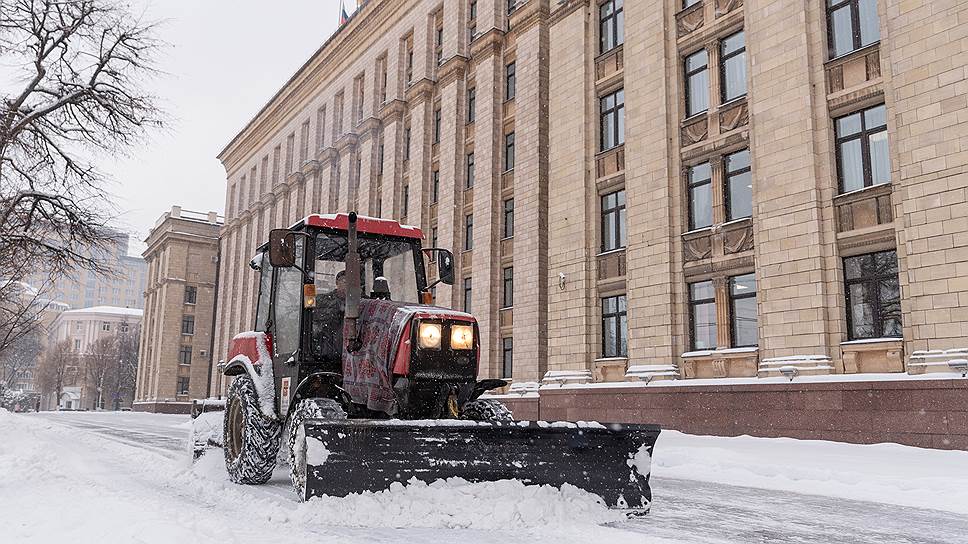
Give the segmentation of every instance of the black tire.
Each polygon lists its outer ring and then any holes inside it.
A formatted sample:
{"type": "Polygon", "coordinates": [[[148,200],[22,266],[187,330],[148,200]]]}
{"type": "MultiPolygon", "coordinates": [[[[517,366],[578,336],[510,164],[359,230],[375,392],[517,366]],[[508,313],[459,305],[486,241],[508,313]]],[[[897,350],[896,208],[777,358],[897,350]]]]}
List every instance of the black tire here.
{"type": "Polygon", "coordinates": [[[462,415],[462,419],[478,421],[493,421],[504,422],[513,421],[513,416],[511,410],[507,408],[504,404],[496,400],[490,399],[478,399],[464,404],[462,415]]]}
{"type": "Polygon", "coordinates": [[[309,419],[318,419],[334,421],[346,420],[346,414],[341,405],[335,400],[323,398],[302,399],[292,411],[290,415],[287,428],[288,458],[290,469],[290,477],[294,490],[301,501],[306,500],[307,461],[306,456],[307,449],[306,438],[303,423],[309,419]]]}
{"type": "Polygon", "coordinates": [[[226,468],[231,480],[236,483],[250,485],[264,484],[271,478],[279,450],[282,425],[277,419],[264,416],[259,408],[258,395],[250,375],[243,374],[235,377],[229,389],[224,417],[223,446],[226,468]]]}

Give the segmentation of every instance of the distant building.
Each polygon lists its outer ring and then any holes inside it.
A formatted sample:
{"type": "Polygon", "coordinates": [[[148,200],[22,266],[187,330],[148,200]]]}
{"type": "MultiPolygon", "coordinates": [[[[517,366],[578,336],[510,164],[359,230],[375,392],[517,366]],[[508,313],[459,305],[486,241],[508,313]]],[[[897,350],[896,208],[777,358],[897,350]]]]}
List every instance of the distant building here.
{"type": "MultiPolygon", "coordinates": [[[[128,235],[118,232],[114,242],[100,258],[115,274],[100,274],[82,269],[72,271],[61,278],[56,278],[49,294],[50,298],[67,304],[72,308],[87,308],[97,306],[111,306],[137,308],[143,308],[143,294],[146,282],[147,265],[141,257],[128,255],[129,247],[128,235]]],[[[47,280],[45,273],[39,272],[30,277],[30,283],[35,286],[43,286],[47,280]]]]}
{"type": "Polygon", "coordinates": [[[187,211],[175,206],[160,218],[146,239],[147,247],[143,255],[148,268],[148,281],[145,293],[145,323],[142,332],[134,410],[156,412],[188,412],[191,399],[206,398],[211,359],[211,346],[218,254],[218,238],[223,219],[214,212],[200,213],[187,211]]]}
{"type": "Polygon", "coordinates": [[[105,306],[92,307],[65,311],[55,317],[49,328],[48,346],[54,346],[63,341],[68,341],[77,363],[68,367],[67,377],[59,399],[45,398],[43,404],[47,409],[60,408],[87,409],[110,408],[112,399],[102,394],[102,406],[96,406],[97,395],[85,373],[85,357],[89,354],[94,343],[106,336],[120,336],[137,334],[143,315],[142,309],[105,306]]]}

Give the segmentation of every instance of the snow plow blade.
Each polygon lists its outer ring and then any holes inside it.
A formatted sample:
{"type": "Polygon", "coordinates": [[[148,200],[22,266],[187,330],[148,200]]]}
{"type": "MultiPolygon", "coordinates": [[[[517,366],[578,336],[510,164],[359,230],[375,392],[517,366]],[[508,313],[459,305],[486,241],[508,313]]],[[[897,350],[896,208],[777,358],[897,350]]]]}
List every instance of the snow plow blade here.
{"type": "Polygon", "coordinates": [[[482,422],[447,420],[423,421],[333,421],[309,420],[304,424],[307,441],[307,480],[305,500],[315,496],[344,496],[355,493],[386,490],[394,482],[405,483],[414,478],[427,483],[446,478],[461,478],[470,482],[479,482],[515,479],[527,484],[543,484],[558,487],[569,484],[599,496],[608,507],[643,514],[648,511],[651,500],[649,477],[652,451],[660,431],[656,425],[589,424],[533,422],[482,422]]]}

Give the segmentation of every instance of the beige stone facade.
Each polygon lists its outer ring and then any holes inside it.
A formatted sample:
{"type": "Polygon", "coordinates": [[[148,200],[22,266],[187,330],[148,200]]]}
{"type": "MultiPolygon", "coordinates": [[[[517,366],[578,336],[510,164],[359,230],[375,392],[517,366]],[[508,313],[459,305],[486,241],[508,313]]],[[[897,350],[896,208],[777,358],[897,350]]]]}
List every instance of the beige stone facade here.
{"type": "Polygon", "coordinates": [[[215,305],[216,278],[218,263],[218,235],[223,222],[215,212],[201,213],[187,211],[176,206],[160,217],[146,239],[145,259],[148,265],[148,284],[145,294],[145,316],[141,337],[134,409],[146,411],[188,411],[192,399],[207,398],[212,358],[212,334],[215,305]]]}
{"type": "Polygon", "coordinates": [[[662,1],[521,0],[509,11],[506,0],[416,1],[371,0],[304,65],[220,154],[228,179],[215,350],[223,359],[232,335],[250,329],[257,278],[245,265],[270,228],[291,224],[308,213],[354,210],[421,226],[429,244],[454,249],[460,272],[454,287],[437,288],[438,303],[461,308],[468,299],[481,325],[483,374],[503,377],[505,353],[514,353],[510,378],[535,381],[550,372],[590,371],[591,379],[636,379],[644,376],[694,378],[776,375],[789,366],[803,373],[901,372],[924,351],[968,347],[968,67],[968,0],[913,3],[880,0],[876,16],[861,17],[865,32],[847,53],[833,52],[828,3],[761,0],[662,1]],[[879,182],[843,191],[837,120],[882,104],[887,127],[867,140],[889,167],[879,182]],[[849,310],[844,258],[896,251],[894,279],[869,279],[855,291],[888,300],[896,283],[900,302],[849,310]],[[691,229],[690,175],[708,163],[710,224],[691,229]],[[705,50],[705,109],[688,116],[686,59],[705,50]],[[706,310],[711,344],[697,349],[692,293],[707,285],[711,288],[706,310]],[[618,145],[601,134],[607,97],[624,95],[618,145]],[[620,190],[624,231],[615,241],[603,212],[620,190]],[[736,278],[755,278],[754,314],[738,324],[740,290],[749,288],[736,278]],[[621,6],[624,25],[617,39],[603,40],[601,19],[621,6]],[[748,213],[733,217],[743,185],[752,186],[748,213]],[[850,323],[870,318],[877,333],[850,334],[850,323]],[[504,206],[513,198],[514,231],[506,237],[504,206]],[[748,179],[733,169],[745,149],[750,161],[748,179]],[[622,330],[620,341],[603,340],[603,329],[622,330]],[[474,183],[468,187],[468,155],[473,153],[474,183]],[[742,30],[742,57],[731,40],[742,30]],[[883,295],[870,294],[877,281],[886,282],[883,295]],[[472,248],[465,241],[469,215],[472,220],[472,248]],[[511,278],[513,296],[505,297],[505,273],[511,278]],[[514,98],[506,97],[513,62],[514,98]],[[513,135],[513,166],[508,160],[509,135],[513,135]]]}

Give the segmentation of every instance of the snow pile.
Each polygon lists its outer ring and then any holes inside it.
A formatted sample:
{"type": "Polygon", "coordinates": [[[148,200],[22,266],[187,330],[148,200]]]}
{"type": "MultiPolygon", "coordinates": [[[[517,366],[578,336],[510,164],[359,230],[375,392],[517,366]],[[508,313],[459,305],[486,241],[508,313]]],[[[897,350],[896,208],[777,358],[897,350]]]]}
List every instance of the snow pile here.
{"type": "Polygon", "coordinates": [[[862,445],[823,441],[774,438],[694,436],[663,429],[653,451],[653,492],[661,502],[663,478],[675,478],[860,500],[968,514],[968,452],[925,449],[895,444],[862,445]]]}
{"type": "Polygon", "coordinates": [[[299,506],[298,517],[305,517],[307,522],[325,525],[361,527],[495,529],[505,530],[545,526],[569,526],[618,522],[626,520],[624,513],[607,509],[599,503],[597,497],[566,483],[560,490],[551,486],[527,486],[519,481],[506,480],[497,482],[470,483],[457,477],[428,484],[413,479],[405,485],[395,482],[388,490],[375,493],[368,492],[343,498],[319,497],[299,506]]]}

